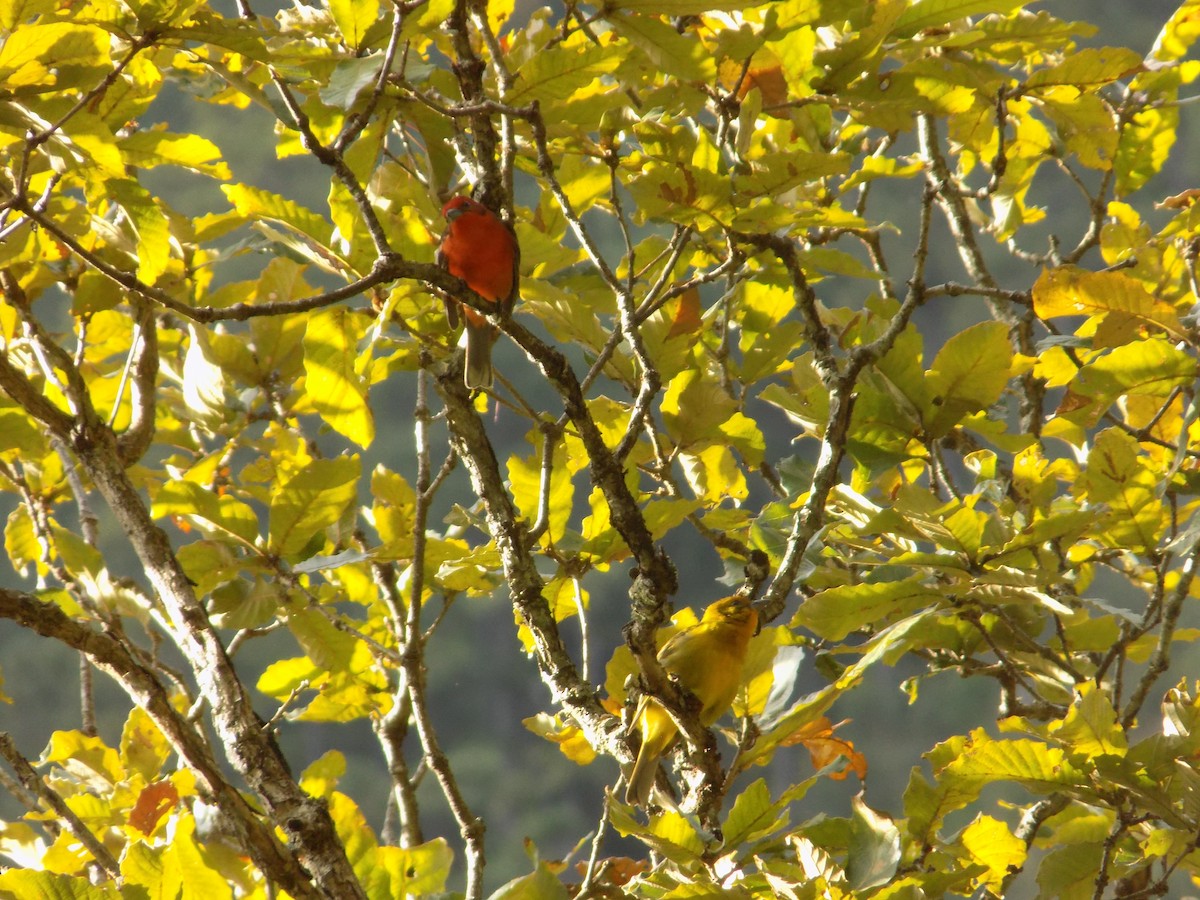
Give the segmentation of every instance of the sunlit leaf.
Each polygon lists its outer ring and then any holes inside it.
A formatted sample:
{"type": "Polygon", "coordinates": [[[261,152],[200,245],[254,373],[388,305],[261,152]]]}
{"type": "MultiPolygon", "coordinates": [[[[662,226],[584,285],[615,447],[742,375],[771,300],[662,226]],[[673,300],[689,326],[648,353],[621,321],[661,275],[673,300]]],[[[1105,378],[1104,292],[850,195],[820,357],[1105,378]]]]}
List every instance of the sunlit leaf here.
{"type": "Polygon", "coordinates": [[[148,169],[163,165],[175,166],[210,175],[219,179],[230,179],[230,172],[227,165],[223,160],[220,149],[210,141],[198,135],[188,134],[174,134],[163,131],[137,131],[120,139],[119,146],[122,154],[131,165],[148,169]]]}
{"type": "Polygon", "coordinates": [[[1084,87],[1092,87],[1105,84],[1130,74],[1140,68],[1142,61],[1140,55],[1133,50],[1122,48],[1105,47],[1101,48],[1084,48],[1068,56],[1058,65],[1038,70],[1027,79],[1026,86],[1032,89],[1051,85],[1066,84],[1084,87]]]}
{"type": "Polygon", "coordinates": [[[962,832],[961,837],[964,846],[975,861],[987,866],[987,874],[979,879],[979,883],[993,889],[998,889],[1011,871],[1019,871],[1025,862],[1028,851],[1024,841],[1015,836],[1003,822],[986,815],[980,815],[962,832]]]}
{"type": "Polygon", "coordinates": [[[1137,326],[1176,335],[1180,333],[1181,326],[1173,308],[1154,297],[1141,282],[1120,271],[1088,272],[1069,265],[1043,271],[1033,288],[1034,309],[1039,318],[1046,319],[1074,316],[1131,318],[1137,326]]]}
{"type": "Polygon", "coordinates": [[[343,39],[348,46],[355,49],[359,48],[368,29],[376,23],[380,8],[379,0],[331,0],[329,7],[343,39]]]}
{"type": "Polygon", "coordinates": [[[895,874],[901,855],[900,833],[890,818],[875,811],[866,805],[860,793],[852,799],[851,831],[846,873],[850,885],[856,890],[864,890],[884,884],[895,874]]]}
{"type": "Polygon", "coordinates": [[[38,85],[53,85],[58,81],[54,71],[59,68],[108,66],[109,62],[109,36],[104,30],[93,25],[60,23],[25,25],[8,35],[0,48],[0,76],[9,90],[38,85]]]}
{"type": "Polygon", "coordinates": [[[137,182],[127,179],[112,179],[106,184],[110,195],[128,217],[135,234],[137,251],[136,256],[137,276],[143,283],[153,285],[166,270],[170,253],[170,238],[166,217],[153,196],[137,182]]]}
{"type": "Polygon", "coordinates": [[[937,27],[968,16],[981,16],[991,14],[1004,14],[1023,5],[1019,0],[924,0],[914,5],[895,23],[897,32],[911,34],[923,29],[937,27]]]}
{"type": "Polygon", "coordinates": [[[927,378],[932,409],[928,412],[927,431],[933,438],[944,435],[967,415],[986,408],[997,401],[1009,380],[1013,353],[1007,335],[1007,326],[997,321],[974,326],[951,337],[935,357],[927,378]]]}
{"type": "Polygon", "coordinates": [[[74,877],[47,872],[13,868],[0,873],[0,891],[19,900],[90,900],[112,900],[121,896],[117,888],[110,882],[94,887],[86,877],[74,877]]]}
{"type": "Polygon", "coordinates": [[[853,631],[866,625],[910,613],[920,607],[938,602],[942,595],[918,577],[895,582],[865,583],[827,589],[807,599],[797,612],[794,621],[830,640],[842,640],[853,631]]]}
{"type": "Polygon", "coordinates": [[[688,32],[681,33],[666,23],[650,16],[618,16],[612,17],[609,21],[614,31],[647,56],[652,65],[661,72],[688,81],[709,81],[715,76],[715,65],[711,55],[698,40],[688,32]]]}
{"type": "Polygon", "coordinates": [[[367,383],[356,369],[358,336],[355,317],[343,307],[337,307],[309,317],[304,337],[305,391],[322,418],[337,431],[364,448],[371,444],[375,435],[375,424],[372,411],[367,402],[367,383]]]}
{"type": "Polygon", "coordinates": [[[1106,755],[1122,755],[1127,747],[1127,741],[1124,731],[1119,727],[1117,714],[1105,691],[1097,689],[1093,684],[1080,685],[1079,695],[1059,727],[1052,728],[1052,733],[1068,752],[1082,754],[1088,758],[1106,755]]]}
{"type": "Polygon", "coordinates": [[[339,520],[347,506],[355,500],[360,464],[358,456],[323,460],[314,460],[298,472],[273,495],[270,508],[268,538],[271,549],[286,559],[299,553],[315,535],[339,520]]]}
{"type": "Polygon", "coordinates": [[[563,724],[558,717],[548,715],[543,713],[523,720],[525,727],[535,734],[557,745],[564,756],[579,765],[589,765],[596,757],[596,753],[577,726],[563,724]]]}

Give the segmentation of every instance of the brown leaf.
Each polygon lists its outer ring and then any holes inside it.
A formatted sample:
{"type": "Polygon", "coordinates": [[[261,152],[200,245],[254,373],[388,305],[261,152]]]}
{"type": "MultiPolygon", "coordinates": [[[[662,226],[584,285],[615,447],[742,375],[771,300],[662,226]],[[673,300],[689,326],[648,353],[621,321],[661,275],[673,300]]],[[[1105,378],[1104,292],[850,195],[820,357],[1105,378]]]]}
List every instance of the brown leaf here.
{"type": "Polygon", "coordinates": [[[1167,198],[1162,201],[1155,204],[1155,208],[1172,209],[1185,209],[1193,205],[1200,196],[1200,188],[1196,189],[1190,189],[1167,198]]]}
{"type": "Polygon", "coordinates": [[[153,832],[161,818],[179,802],[178,791],[170,781],[160,781],[151,784],[142,790],[129,818],[131,824],[145,835],[149,836],[153,832]]]}

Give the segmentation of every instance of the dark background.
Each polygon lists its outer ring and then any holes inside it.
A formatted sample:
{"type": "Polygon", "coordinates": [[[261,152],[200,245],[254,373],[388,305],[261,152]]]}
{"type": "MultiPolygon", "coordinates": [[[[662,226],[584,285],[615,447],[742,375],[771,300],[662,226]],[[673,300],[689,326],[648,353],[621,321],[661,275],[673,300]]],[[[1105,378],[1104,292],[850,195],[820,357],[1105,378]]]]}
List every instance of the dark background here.
{"type": "MultiPolygon", "coordinates": [[[[524,728],[522,719],[551,709],[548,692],[521,650],[508,601],[500,591],[493,597],[460,599],[429,649],[430,704],[456,776],[474,812],[487,822],[488,890],[529,869],[521,839],[531,838],[545,858],[563,857],[597,825],[606,788],[617,778],[616,764],[605,757],[582,769],[524,728]]],[[[866,799],[871,806],[899,817],[910,770],[937,741],[994,720],[995,692],[988,682],[942,676],[922,682],[919,702],[910,706],[898,683],[920,669],[903,663],[894,669],[874,669],[864,685],[834,706],[832,718],[853,720],[841,730],[866,756],[870,766],[866,799]]],[[[0,620],[0,669],[13,705],[0,707],[0,729],[11,733],[24,754],[36,758],[54,730],[80,727],[78,660],[71,652],[0,620]]],[[[168,89],[152,112],[178,132],[196,131],[219,143],[236,179],[282,193],[316,210],[326,209],[328,171],[307,159],[275,160],[271,126],[260,110],[239,113],[205,106],[168,89]]],[[[338,725],[283,724],[280,737],[297,771],[331,748],[347,754],[349,770],[341,788],[358,802],[376,829],[382,826],[387,785],[376,741],[366,724],[338,725]]],[[[1100,30],[1086,45],[1120,44],[1146,53],[1176,4],[1167,0],[1051,0],[1036,5],[1061,17],[1092,21],[1100,30]]],[[[374,388],[371,400],[380,424],[378,439],[364,456],[364,472],[379,461],[412,479],[415,474],[408,388],[397,381],[374,388]]],[[[625,570],[588,576],[591,679],[597,682],[628,617],[625,570]]],[[[682,569],[677,605],[699,608],[723,595],[721,564],[713,553],[696,553],[696,539],[681,528],[665,542],[682,569]]],[[[1149,207],[1151,200],[1196,186],[1197,169],[1187,148],[1196,146],[1197,121],[1185,110],[1170,168],[1131,200],[1151,224],[1165,219],[1149,207]]],[[[227,208],[223,197],[212,183],[183,174],[150,172],[144,181],[183,212],[194,215],[227,208]]],[[[919,311],[914,322],[925,338],[927,361],[947,337],[981,318],[976,307],[942,301],[919,311]]],[[[816,815],[844,816],[859,785],[852,777],[843,783],[822,781],[794,811],[793,821],[816,815]]],[[[916,181],[887,186],[889,197],[876,197],[872,215],[908,224],[922,188],[916,181]]],[[[115,745],[127,710],[127,698],[98,676],[100,733],[115,745]]],[[[427,837],[443,833],[457,849],[457,831],[431,778],[421,790],[427,837]]],[[[812,774],[803,750],[780,752],[764,774],[774,791],[812,774]]],[[[284,634],[252,648],[239,662],[251,685],[269,659],[299,654],[290,638],[284,634]]],[[[107,511],[103,511],[102,548],[113,572],[137,575],[131,552],[107,511]]],[[[514,450],[527,454],[526,424],[503,410],[488,426],[501,455],[514,450]]],[[[1035,202],[1053,210],[1052,223],[1081,222],[1082,206],[1059,178],[1035,202]]],[[[760,420],[766,432],[769,459],[794,452],[794,427],[765,407],[760,420]]],[[[929,281],[963,278],[955,251],[943,228],[945,252],[930,261],[929,281]]],[[[531,367],[511,345],[501,340],[496,353],[508,372],[529,374],[529,397],[539,398],[531,367]]],[[[470,506],[469,487],[461,480],[442,495],[433,526],[455,501],[470,506]]],[[[37,587],[0,557],[0,585],[25,589],[37,587]]],[[[1011,264],[1001,271],[1009,284],[1024,287],[1037,277],[1032,266],[1024,274],[1011,264]]],[[[1125,586],[1098,584],[1091,590],[1112,601],[1138,603],[1140,598],[1120,595],[1125,586]]],[[[901,269],[912,252],[906,236],[891,239],[892,261],[901,269]]],[[[805,693],[825,684],[806,659],[798,688],[805,693]]],[[[1164,686],[1181,672],[1196,672],[1196,653],[1180,654],[1164,686]]],[[[224,277],[250,278],[266,260],[250,257],[224,277]]],[[[605,852],[640,854],[639,846],[609,840],[605,852]]],[[[821,296],[828,305],[862,303],[862,296],[821,296]]],[[[15,818],[22,810],[3,794],[0,816],[15,818]]],[[[578,619],[571,619],[562,629],[569,642],[579,639],[578,619]]],[[[269,717],[274,701],[259,695],[259,712],[269,717]]],[[[12,502],[0,496],[0,515],[8,515],[12,502]]],[[[577,496],[586,497],[586,482],[576,482],[577,496]]],[[[461,878],[461,857],[456,858],[456,879],[461,878]]],[[[1020,880],[1032,889],[1032,874],[1020,880]]],[[[558,408],[547,394],[547,408],[558,408]]]]}

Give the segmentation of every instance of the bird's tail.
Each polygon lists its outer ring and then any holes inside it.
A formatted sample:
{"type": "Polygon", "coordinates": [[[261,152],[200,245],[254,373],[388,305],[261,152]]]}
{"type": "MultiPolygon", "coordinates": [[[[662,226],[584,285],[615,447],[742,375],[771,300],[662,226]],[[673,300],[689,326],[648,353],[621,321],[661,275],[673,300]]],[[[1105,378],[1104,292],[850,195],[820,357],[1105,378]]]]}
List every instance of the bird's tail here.
{"type": "Polygon", "coordinates": [[[491,388],[494,380],[491,356],[492,346],[496,339],[498,332],[496,328],[484,321],[477,323],[469,315],[465,319],[465,366],[464,381],[467,388],[472,390],[491,388]]]}

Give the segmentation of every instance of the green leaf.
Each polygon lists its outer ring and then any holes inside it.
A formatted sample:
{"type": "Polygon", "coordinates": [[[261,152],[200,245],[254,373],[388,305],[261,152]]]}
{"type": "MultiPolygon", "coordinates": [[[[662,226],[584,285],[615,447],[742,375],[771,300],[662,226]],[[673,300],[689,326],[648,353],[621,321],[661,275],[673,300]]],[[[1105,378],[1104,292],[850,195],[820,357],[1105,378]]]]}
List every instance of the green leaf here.
{"type": "Polygon", "coordinates": [[[359,49],[366,33],[375,23],[379,16],[380,8],[379,0],[330,0],[329,9],[347,46],[353,49],[359,49]]]}
{"type": "Polygon", "coordinates": [[[151,513],[155,518],[170,516],[184,517],[204,526],[215,526],[218,532],[236,537],[248,545],[254,546],[259,534],[258,518],[253,509],[246,504],[229,495],[218,495],[211,490],[190,481],[177,479],[164,482],[154,496],[151,513]]]}
{"type": "Polygon", "coordinates": [[[745,845],[777,830],[788,822],[786,810],[778,808],[771,800],[770,791],[762,778],[756,780],[736,797],[723,826],[726,845],[732,847],[745,845]]]}
{"type": "Polygon", "coordinates": [[[1008,326],[1000,322],[986,322],[971,327],[951,337],[938,353],[927,376],[931,407],[925,411],[927,433],[931,438],[945,437],[965,416],[987,408],[998,400],[1008,383],[1012,364],[1012,351],[1008,336],[1008,326]]]}
{"type": "Polygon", "coordinates": [[[88,544],[79,536],[53,523],[50,528],[54,538],[54,546],[67,570],[76,574],[86,573],[94,577],[99,575],[105,568],[104,557],[96,548],[88,544]]]}
{"type": "Polygon", "coordinates": [[[136,241],[137,278],[145,284],[153,285],[166,270],[170,255],[170,234],[167,219],[154,196],[137,182],[130,179],[109,179],[106,184],[110,198],[124,210],[134,230],[136,241]]]}
{"type": "MultiPolygon", "coordinates": [[[[823,87],[831,92],[854,84],[865,73],[875,71],[884,44],[891,36],[895,27],[902,17],[913,8],[907,0],[878,0],[870,5],[860,5],[861,14],[870,14],[870,20],[865,26],[829,48],[818,53],[815,62],[827,70],[821,82],[823,87]]],[[[908,111],[911,117],[911,106],[908,111]]],[[[866,81],[876,81],[872,78],[866,81]]]]}
{"type": "Polygon", "coordinates": [[[643,53],[656,70],[687,82],[707,82],[715,79],[716,67],[712,54],[689,31],[682,34],[668,24],[650,16],[638,15],[612,15],[607,21],[614,31],[643,53]]]}
{"type": "Polygon", "coordinates": [[[566,101],[599,78],[612,73],[620,65],[620,56],[607,48],[587,42],[583,43],[567,43],[559,47],[534,54],[518,70],[519,79],[506,97],[508,103],[525,103],[528,98],[536,98],[543,102],[566,101]]]}
{"type": "Polygon", "coordinates": [[[0,0],[0,29],[7,31],[14,31],[22,24],[31,21],[35,18],[53,12],[58,9],[58,0],[0,0]]]}
{"type": "Polygon", "coordinates": [[[852,632],[879,621],[910,613],[924,606],[935,604],[942,598],[942,593],[925,585],[923,577],[917,576],[902,581],[845,585],[824,590],[804,600],[791,624],[804,626],[825,639],[833,641],[843,640],[852,632]]]}
{"type": "Polygon", "coordinates": [[[969,16],[982,16],[992,14],[1006,14],[1026,4],[1026,0],[923,0],[914,4],[900,17],[895,26],[896,34],[911,35],[923,30],[940,27],[969,16]]]}
{"type": "Polygon", "coordinates": [[[35,86],[50,86],[58,83],[60,70],[76,67],[98,68],[110,66],[110,39],[107,32],[93,25],[58,23],[20,26],[8,35],[0,49],[0,79],[8,91],[35,86]]]}
{"type": "Polygon", "coordinates": [[[669,435],[683,448],[708,440],[721,438],[731,418],[737,414],[735,402],[716,379],[707,379],[696,368],[687,368],[674,378],[668,386],[663,398],[661,407],[663,419],[669,435]]]}
{"type": "Polygon", "coordinates": [[[377,83],[380,72],[381,60],[377,55],[343,60],[337,64],[327,85],[321,89],[320,96],[323,103],[336,108],[349,111],[363,91],[377,83]]]}
{"type": "Polygon", "coordinates": [[[199,8],[204,5],[204,0],[129,0],[129,5],[136,13],[139,24],[145,27],[159,28],[184,22],[199,8]]]}
{"type": "Polygon", "coordinates": [[[951,783],[960,783],[979,790],[986,785],[998,782],[1014,782],[1037,794],[1053,793],[1066,787],[1088,784],[1087,776],[1068,761],[1065,751],[1031,739],[994,740],[981,729],[975,729],[961,752],[939,773],[939,777],[951,783]]]}
{"type": "Polygon", "coordinates": [[[673,17],[697,15],[714,11],[741,11],[751,9],[768,4],[763,0],[704,0],[615,0],[607,8],[617,10],[628,10],[651,15],[661,15],[673,17]]]}
{"type": "Polygon", "coordinates": [[[315,535],[339,521],[347,507],[356,499],[358,478],[360,474],[360,458],[355,456],[313,460],[289,479],[272,497],[269,516],[268,542],[272,551],[291,562],[305,548],[315,535]]]}
{"type": "Polygon", "coordinates": [[[610,821],[616,830],[624,836],[637,838],[656,852],[680,866],[692,867],[704,852],[704,843],[694,827],[682,814],[671,811],[652,817],[648,823],[642,824],[632,815],[630,808],[618,802],[613,796],[609,794],[608,805],[610,821]]]}
{"type": "Polygon", "coordinates": [[[255,576],[252,581],[244,578],[229,579],[232,572],[221,573],[222,582],[213,589],[206,605],[212,622],[217,628],[236,629],[262,627],[273,620],[284,601],[283,589],[274,581],[255,576]]]}
{"type": "Polygon", "coordinates": [[[941,779],[931,782],[927,780],[920,767],[913,767],[904,796],[905,824],[907,833],[917,845],[931,844],[945,817],[952,812],[964,808],[978,797],[980,789],[978,784],[941,779]]]}
{"type": "Polygon", "coordinates": [[[1096,841],[1057,847],[1049,852],[1039,865],[1036,879],[1041,897],[1052,897],[1056,900],[1091,900],[1095,895],[1095,882],[1104,850],[1104,842],[1096,841]]]}
{"type": "Polygon", "coordinates": [[[129,165],[147,169],[165,165],[175,166],[208,175],[218,179],[229,179],[231,175],[218,147],[207,139],[198,135],[174,134],[159,130],[136,131],[120,139],[117,144],[125,160],[129,165]]]}
{"type": "Polygon", "coordinates": [[[365,449],[372,443],[375,433],[374,417],[367,401],[367,382],[356,370],[358,333],[356,317],[348,310],[340,306],[309,316],[304,337],[305,392],[324,421],[341,434],[365,449]]]}
{"type": "Polygon", "coordinates": [[[1093,94],[1080,94],[1073,89],[1066,89],[1070,96],[1060,99],[1050,92],[1041,100],[1047,115],[1054,123],[1069,153],[1074,154],[1084,166],[1106,172],[1113,167],[1119,140],[1118,118],[1104,100],[1093,94]]]}
{"type": "Polygon", "coordinates": [[[307,658],[319,672],[345,672],[350,668],[358,638],[336,627],[329,618],[316,609],[288,609],[286,619],[288,627],[305,653],[307,658]]]}
{"type": "Polygon", "coordinates": [[[1099,48],[1086,48],[1069,55],[1058,65],[1036,71],[1024,83],[1028,89],[1057,85],[1070,85],[1087,89],[1094,89],[1140,70],[1142,66],[1142,58],[1137,52],[1126,48],[1103,47],[1099,48]]]}
{"type": "Polygon", "coordinates": [[[1179,111],[1174,105],[1174,90],[1164,97],[1160,106],[1142,106],[1133,113],[1121,131],[1116,161],[1113,168],[1117,175],[1116,195],[1121,198],[1139,190],[1165,166],[1177,137],[1179,122],[1179,111]]]}
{"type": "Polygon", "coordinates": [[[856,891],[863,891],[884,885],[895,875],[901,855],[900,833],[890,817],[876,812],[865,804],[861,793],[852,798],[852,813],[846,875],[851,888],[856,891]]]}
{"type": "Polygon", "coordinates": [[[495,891],[487,900],[566,900],[569,896],[566,888],[545,863],[539,863],[535,871],[527,875],[512,880],[495,891]]]}
{"type": "Polygon", "coordinates": [[[1146,465],[1135,438],[1115,428],[1102,431],[1094,440],[1079,486],[1091,504],[1105,504],[1108,510],[1099,536],[1108,546],[1149,551],[1154,548],[1167,525],[1167,511],[1160,496],[1159,481],[1154,469],[1146,465]]]}
{"type": "Polygon", "coordinates": [[[221,185],[223,192],[241,216],[254,219],[258,218],[273,221],[285,225],[306,236],[323,246],[327,245],[331,237],[331,226],[322,217],[287,198],[253,187],[241,184],[221,185]]]}
{"type": "Polygon", "coordinates": [[[114,900],[122,895],[110,882],[96,887],[85,878],[79,878],[42,871],[14,868],[0,874],[0,893],[15,900],[114,900]]]}
{"type": "Polygon", "coordinates": [[[1092,682],[1085,682],[1078,686],[1078,695],[1061,724],[1051,724],[1050,732],[1070,755],[1080,754],[1086,758],[1108,755],[1123,755],[1128,745],[1124,730],[1119,726],[1117,714],[1105,691],[1097,688],[1092,682]]]}
{"type": "Polygon", "coordinates": [[[1119,346],[1082,368],[1072,382],[1059,410],[1060,415],[1072,421],[1091,426],[1096,423],[1112,404],[1126,394],[1156,398],[1168,397],[1176,388],[1185,388],[1197,378],[1197,360],[1174,342],[1159,338],[1151,338],[1119,346]]]}

